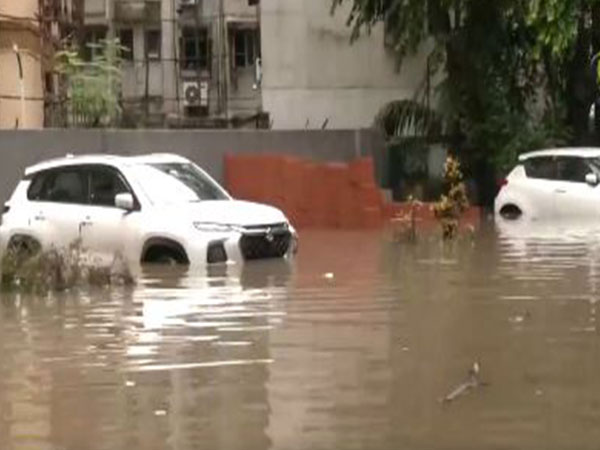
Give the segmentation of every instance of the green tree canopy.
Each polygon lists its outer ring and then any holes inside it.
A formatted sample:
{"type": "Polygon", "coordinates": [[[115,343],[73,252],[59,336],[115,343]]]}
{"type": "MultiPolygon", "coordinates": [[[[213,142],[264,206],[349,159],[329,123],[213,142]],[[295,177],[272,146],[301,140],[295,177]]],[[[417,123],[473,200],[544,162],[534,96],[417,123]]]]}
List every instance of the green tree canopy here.
{"type": "Polygon", "coordinates": [[[391,44],[400,66],[407,56],[419,51],[428,51],[429,76],[438,73],[444,74],[438,87],[437,108],[445,120],[446,134],[453,136],[458,145],[501,166],[512,160],[518,152],[536,147],[564,142],[568,138],[567,129],[572,128],[576,135],[584,133],[582,118],[587,119],[587,109],[595,96],[594,87],[590,87],[589,65],[594,37],[592,32],[594,22],[600,27],[598,0],[333,0],[333,12],[340,4],[351,3],[348,25],[352,27],[352,38],[356,39],[377,24],[384,24],[387,44],[391,44]]]}

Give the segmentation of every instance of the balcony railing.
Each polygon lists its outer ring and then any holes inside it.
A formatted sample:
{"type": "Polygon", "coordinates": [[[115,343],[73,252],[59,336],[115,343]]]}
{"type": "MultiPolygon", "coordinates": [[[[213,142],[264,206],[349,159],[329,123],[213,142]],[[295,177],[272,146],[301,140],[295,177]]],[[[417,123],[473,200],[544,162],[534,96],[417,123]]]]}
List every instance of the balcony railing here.
{"type": "Polygon", "coordinates": [[[160,0],[115,0],[114,7],[114,20],[122,22],[159,22],[161,17],[161,4],[160,0]]]}

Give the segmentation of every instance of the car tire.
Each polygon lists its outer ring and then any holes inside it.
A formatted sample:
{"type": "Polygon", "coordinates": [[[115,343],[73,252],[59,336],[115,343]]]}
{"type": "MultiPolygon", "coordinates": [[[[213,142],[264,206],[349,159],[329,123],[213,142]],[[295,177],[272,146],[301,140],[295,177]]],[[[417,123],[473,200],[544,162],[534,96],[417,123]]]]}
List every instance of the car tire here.
{"type": "Polygon", "coordinates": [[[179,265],[185,265],[189,264],[188,258],[182,247],[169,243],[161,242],[148,246],[143,253],[142,260],[143,264],[149,263],[149,264],[172,265],[170,266],[179,265]]]}
{"type": "Polygon", "coordinates": [[[515,220],[521,217],[522,213],[521,209],[517,206],[513,204],[506,204],[500,209],[500,213],[501,217],[507,220],[515,220]]]}
{"type": "Polygon", "coordinates": [[[173,255],[172,254],[164,253],[154,258],[152,262],[156,264],[174,266],[180,264],[180,263],[177,258],[173,255]]]}
{"type": "Polygon", "coordinates": [[[41,250],[41,246],[37,240],[28,236],[13,236],[10,240],[7,246],[7,254],[10,254],[21,261],[28,259],[35,255],[41,250]]]}

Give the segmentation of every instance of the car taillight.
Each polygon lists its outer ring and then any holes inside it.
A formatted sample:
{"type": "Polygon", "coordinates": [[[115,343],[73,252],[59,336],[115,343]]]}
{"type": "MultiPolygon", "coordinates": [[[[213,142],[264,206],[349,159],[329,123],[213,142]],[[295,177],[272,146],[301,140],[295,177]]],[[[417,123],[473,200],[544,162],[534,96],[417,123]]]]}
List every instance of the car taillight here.
{"type": "Polygon", "coordinates": [[[0,225],[2,225],[2,221],[3,215],[7,213],[10,209],[10,206],[6,204],[5,204],[3,208],[2,216],[1,214],[0,217],[0,225]]]}
{"type": "Polygon", "coordinates": [[[505,178],[504,178],[498,181],[498,189],[500,189],[505,186],[508,185],[508,180],[505,178]]]}

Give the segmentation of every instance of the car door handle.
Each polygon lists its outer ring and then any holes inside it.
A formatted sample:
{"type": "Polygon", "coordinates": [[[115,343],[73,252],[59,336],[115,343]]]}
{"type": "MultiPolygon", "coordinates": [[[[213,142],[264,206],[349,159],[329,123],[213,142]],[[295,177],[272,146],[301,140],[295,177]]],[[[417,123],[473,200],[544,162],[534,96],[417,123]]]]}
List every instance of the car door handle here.
{"type": "Polygon", "coordinates": [[[555,193],[562,194],[566,193],[567,191],[564,189],[557,189],[556,188],[555,193]]]}
{"type": "Polygon", "coordinates": [[[36,221],[45,221],[46,219],[46,217],[42,214],[44,213],[38,213],[32,218],[36,221]]]}
{"type": "Polygon", "coordinates": [[[86,220],[81,222],[80,221],[79,228],[79,232],[81,232],[84,227],[91,227],[93,224],[94,223],[88,220],[86,220]]]}

